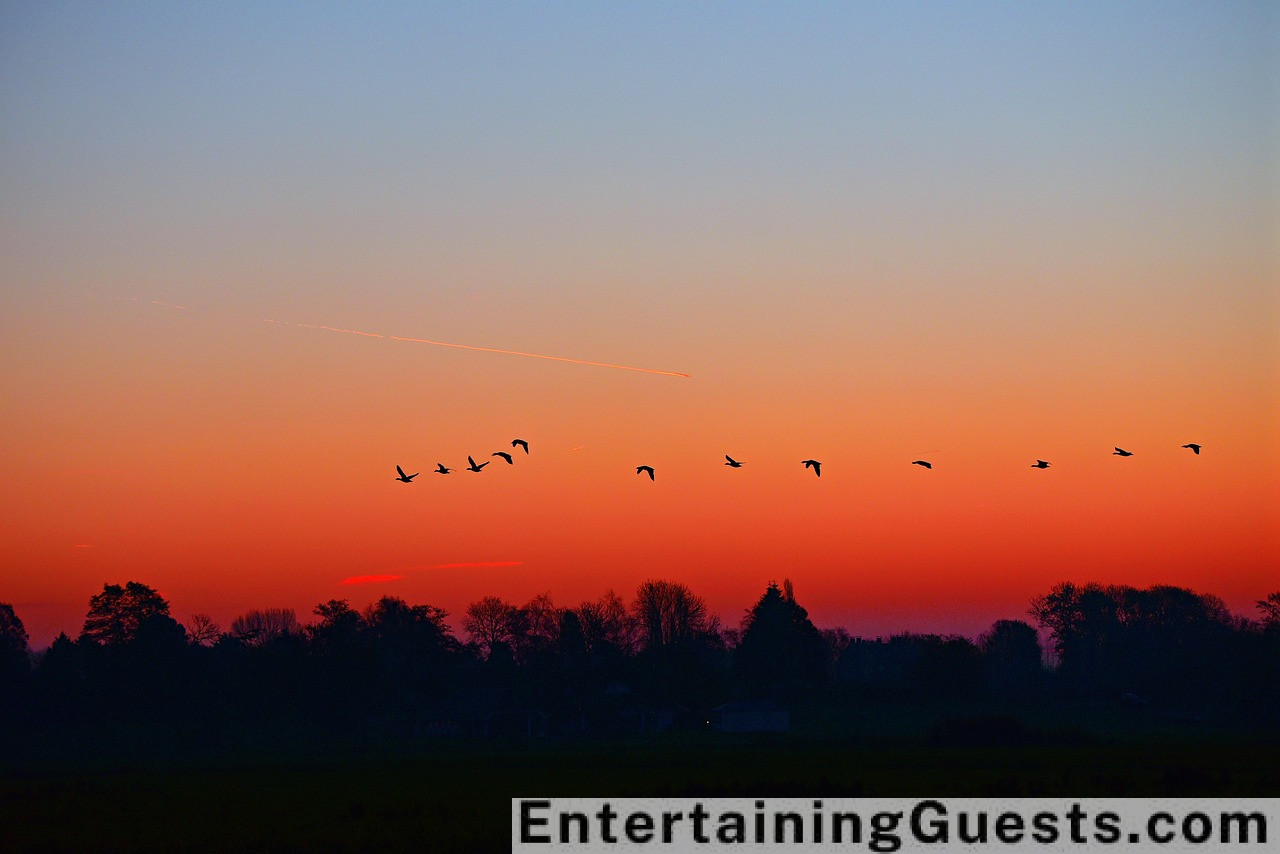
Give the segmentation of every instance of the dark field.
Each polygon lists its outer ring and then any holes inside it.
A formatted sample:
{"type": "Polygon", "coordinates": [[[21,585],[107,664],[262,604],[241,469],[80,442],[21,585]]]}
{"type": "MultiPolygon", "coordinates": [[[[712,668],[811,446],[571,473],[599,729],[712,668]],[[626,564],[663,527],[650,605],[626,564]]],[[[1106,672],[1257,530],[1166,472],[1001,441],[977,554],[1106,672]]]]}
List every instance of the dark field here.
{"type": "Polygon", "coordinates": [[[1273,732],[1222,732],[1198,723],[1138,721],[1124,715],[1098,715],[1087,729],[1046,727],[1050,714],[1029,723],[998,715],[942,719],[926,710],[890,707],[864,711],[860,726],[823,734],[821,713],[798,714],[798,732],[771,736],[688,732],[610,740],[454,741],[305,753],[297,745],[222,757],[95,760],[9,763],[0,790],[0,850],[375,850],[489,851],[509,847],[509,799],[514,796],[1087,796],[1273,796],[1280,792],[1280,741],[1273,732]]]}

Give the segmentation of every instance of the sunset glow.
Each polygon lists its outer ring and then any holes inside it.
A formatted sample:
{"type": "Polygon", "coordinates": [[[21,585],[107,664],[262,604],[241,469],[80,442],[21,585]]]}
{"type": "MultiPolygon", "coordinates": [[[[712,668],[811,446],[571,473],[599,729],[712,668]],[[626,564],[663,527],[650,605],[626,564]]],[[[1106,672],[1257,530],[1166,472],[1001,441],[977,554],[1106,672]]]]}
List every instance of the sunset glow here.
{"type": "Polygon", "coordinates": [[[0,462],[6,499],[0,539],[0,602],[12,603],[37,649],[82,626],[89,598],[106,584],[137,580],[164,591],[179,622],[207,613],[224,627],[251,608],[290,607],[305,624],[316,604],[343,597],[360,609],[387,594],[445,609],[454,628],[468,604],[490,594],[519,605],[544,593],[566,607],[658,577],[687,584],[731,627],[772,580],[789,579],[817,625],[872,636],[907,630],[979,634],[998,618],[1026,619],[1029,601],[1060,581],[1189,586],[1248,616],[1280,578],[1280,282],[1274,9],[1264,4],[993,6],[911,4],[463,6],[238,5],[17,4],[0,26],[0,315],[0,462]]]}

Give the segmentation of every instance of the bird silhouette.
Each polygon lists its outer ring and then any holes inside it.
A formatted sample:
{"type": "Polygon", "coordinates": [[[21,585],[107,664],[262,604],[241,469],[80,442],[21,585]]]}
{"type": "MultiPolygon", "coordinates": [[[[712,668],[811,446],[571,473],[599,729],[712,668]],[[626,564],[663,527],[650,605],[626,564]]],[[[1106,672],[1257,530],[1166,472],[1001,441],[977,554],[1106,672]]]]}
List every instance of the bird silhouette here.
{"type": "Polygon", "coordinates": [[[446,474],[450,473],[452,470],[441,463],[438,463],[436,468],[435,473],[446,474]]]}
{"type": "Polygon", "coordinates": [[[496,452],[490,455],[493,456],[497,456],[502,458],[509,464],[513,464],[513,460],[511,454],[504,452],[496,452]]]}
{"type": "Polygon", "coordinates": [[[802,461],[805,468],[812,468],[816,476],[820,477],[820,470],[821,462],[811,459],[802,461]]]}
{"type": "Polygon", "coordinates": [[[519,446],[523,448],[525,454],[529,453],[528,441],[521,439],[513,439],[510,446],[514,447],[519,446]]]}
{"type": "Polygon", "coordinates": [[[417,476],[418,473],[407,475],[401,467],[397,464],[396,469],[399,476],[395,479],[402,482],[408,483],[412,482],[413,478],[417,476]]]}
{"type": "Polygon", "coordinates": [[[726,454],[725,457],[726,461],[725,465],[736,468],[740,468],[743,464],[739,461],[737,461],[730,456],[726,454]]]}
{"type": "Polygon", "coordinates": [[[636,474],[647,473],[651,480],[651,481],[655,479],[653,466],[641,465],[636,468],[636,474]]]}
{"type": "Polygon", "coordinates": [[[1112,454],[1124,457],[1133,456],[1132,452],[1126,450],[1116,446],[1112,454]]]}
{"type": "Polygon", "coordinates": [[[1195,455],[1200,455],[1201,445],[1196,443],[1189,443],[1180,447],[1184,448],[1191,449],[1195,455]]]}
{"type": "Polygon", "coordinates": [[[486,466],[490,463],[487,461],[483,463],[477,464],[469,454],[468,457],[468,464],[469,462],[468,470],[475,472],[480,472],[484,466],[486,466]]]}
{"type": "Polygon", "coordinates": [[[1048,462],[1038,459],[1031,467],[1043,469],[1048,468],[1050,464],[1048,462]]]}
{"type": "Polygon", "coordinates": [[[912,462],[912,464],[921,466],[927,469],[931,469],[933,465],[929,462],[924,460],[917,460],[912,462]]]}

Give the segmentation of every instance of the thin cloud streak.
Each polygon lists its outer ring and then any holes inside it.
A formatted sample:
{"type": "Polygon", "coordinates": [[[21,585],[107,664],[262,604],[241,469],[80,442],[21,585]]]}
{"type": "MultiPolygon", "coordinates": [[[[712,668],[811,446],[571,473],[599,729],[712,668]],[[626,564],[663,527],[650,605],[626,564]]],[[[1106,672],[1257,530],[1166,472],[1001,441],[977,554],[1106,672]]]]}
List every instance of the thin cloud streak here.
{"type": "Polygon", "coordinates": [[[557,356],[494,348],[437,341],[426,339],[397,336],[387,336],[390,340],[478,351],[520,356],[607,368],[685,378],[689,378],[690,374],[686,373],[608,363],[557,356]]]}
{"type": "MultiPolygon", "coordinates": [[[[283,321],[266,318],[257,318],[260,322],[360,336],[374,338],[483,352],[487,352],[629,371],[684,378],[691,377],[689,373],[656,369],[521,351],[448,342],[405,336],[385,335],[378,333],[319,324],[283,321]]],[[[152,304],[186,311],[189,307],[153,300],[152,304]]],[[[132,301],[140,301],[135,298],[126,298],[132,301]]]]}
{"type": "Polygon", "coordinates": [[[374,574],[348,577],[339,582],[342,585],[353,585],[377,583],[383,583],[402,579],[406,576],[397,574],[374,574]]]}
{"type": "Polygon", "coordinates": [[[321,325],[298,323],[293,323],[297,327],[335,332],[375,338],[385,338],[382,334],[349,329],[338,328],[326,325],[321,325]]]}

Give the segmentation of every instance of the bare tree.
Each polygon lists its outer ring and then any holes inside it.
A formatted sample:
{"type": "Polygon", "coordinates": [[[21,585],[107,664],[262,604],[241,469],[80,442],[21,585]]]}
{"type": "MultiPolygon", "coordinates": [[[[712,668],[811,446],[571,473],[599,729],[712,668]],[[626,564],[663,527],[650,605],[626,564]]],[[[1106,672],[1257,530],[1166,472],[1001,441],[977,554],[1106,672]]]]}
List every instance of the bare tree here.
{"type": "Polygon", "coordinates": [[[534,648],[546,648],[552,646],[558,641],[561,621],[561,610],[555,607],[548,592],[533,598],[521,608],[524,615],[525,627],[524,645],[534,648]]]}
{"type": "Polygon", "coordinates": [[[190,623],[187,627],[187,637],[192,645],[205,646],[212,645],[220,635],[220,626],[207,614],[200,613],[192,615],[190,623]]]}
{"type": "Polygon", "coordinates": [[[625,653],[632,652],[634,645],[634,622],[627,612],[624,602],[613,590],[608,590],[597,602],[583,602],[575,610],[583,635],[586,648],[590,651],[602,644],[609,644],[625,653]]]}
{"type": "Polygon", "coordinates": [[[635,619],[642,644],[646,648],[673,646],[689,641],[713,629],[715,624],[709,617],[705,602],[683,584],[658,580],[651,580],[641,583],[631,610],[635,619]]]}
{"type": "Polygon", "coordinates": [[[230,635],[247,646],[260,647],[280,637],[299,634],[300,628],[293,609],[270,608],[263,610],[251,610],[233,620],[230,635]]]}
{"type": "Polygon", "coordinates": [[[470,604],[462,618],[462,627],[468,634],[471,641],[479,645],[486,658],[491,652],[495,643],[503,643],[514,646],[518,638],[524,635],[526,624],[525,614],[521,609],[494,596],[488,596],[470,604]]]}
{"type": "Polygon", "coordinates": [[[1266,599],[1257,601],[1256,606],[1262,615],[1262,622],[1264,626],[1273,626],[1280,627],[1280,590],[1270,594],[1266,599]]]}

